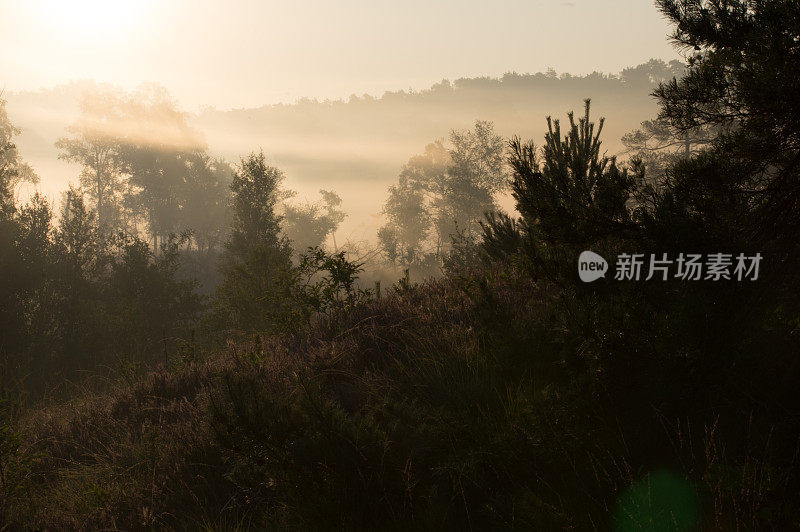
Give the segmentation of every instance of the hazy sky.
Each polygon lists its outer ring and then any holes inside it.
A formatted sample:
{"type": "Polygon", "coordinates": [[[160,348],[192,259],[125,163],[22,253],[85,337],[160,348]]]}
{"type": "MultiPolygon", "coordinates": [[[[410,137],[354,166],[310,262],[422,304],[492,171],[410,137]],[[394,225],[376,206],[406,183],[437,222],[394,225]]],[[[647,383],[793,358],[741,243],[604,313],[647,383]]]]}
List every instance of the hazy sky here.
{"type": "Polygon", "coordinates": [[[614,72],[653,58],[671,59],[677,57],[666,37],[669,28],[650,0],[498,0],[492,1],[460,0],[340,0],[336,1],[208,0],[0,0],[0,90],[13,91],[47,88],[72,80],[89,79],[114,83],[130,89],[145,81],[165,85],[188,111],[205,104],[221,108],[244,107],[295,101],[298,97],[345,98],[352,93],[381,95],[386,90],[426,88],[441,79],[501,74],[508,71],[537,72],[552,67],[558,71],[581,74],[593,71],[614,72]]]}

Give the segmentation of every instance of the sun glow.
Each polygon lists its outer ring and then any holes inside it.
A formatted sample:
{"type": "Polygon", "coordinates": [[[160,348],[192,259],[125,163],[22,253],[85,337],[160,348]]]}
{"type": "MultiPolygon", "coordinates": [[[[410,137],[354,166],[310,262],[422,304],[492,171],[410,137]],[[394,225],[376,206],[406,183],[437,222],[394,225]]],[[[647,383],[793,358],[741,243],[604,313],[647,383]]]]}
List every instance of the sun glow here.
{"type": "Polygon", "coordinates": [[[99,36],[103,38],[132,29],[142,16],[142,3],[135,0],[74,0],[69,2],[61,0],[45,0],[38,3],[41,16],[48,21],[53,30],[65,37],[83,40],[96,40],[99,36]]]}

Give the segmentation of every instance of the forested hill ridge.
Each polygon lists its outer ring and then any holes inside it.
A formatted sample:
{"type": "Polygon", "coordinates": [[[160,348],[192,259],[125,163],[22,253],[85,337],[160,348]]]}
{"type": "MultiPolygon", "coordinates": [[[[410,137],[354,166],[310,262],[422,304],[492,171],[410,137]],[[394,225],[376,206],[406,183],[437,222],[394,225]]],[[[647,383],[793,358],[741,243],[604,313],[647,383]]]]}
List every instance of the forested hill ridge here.
{"type": "Polygon", "coordinates": [[[221,110],[205,109],[194,121],[195,126],[206,134],[211,151],[231,159],[242,152],[242,147],[254,142],[263,147],[271,162],[286,171],[289,183],[302,193],[312,194],[322,187],[335,186],[343,200],[343,207],[350,215],[343,225],[344,232],[356,235],[373,234],[388,185],[396,179],[399,170],[409,157],[422,152],[425,146],[437,139],[448,137],[451,130],[469,129],[477,119],[493,122],[496,133],[507,137],[518,135],[540,141],[546,115],[561,116],[571,110],[581,108],[584,98],[591,97],[596,116],[606,116],[604,149],[611,155],[623,151],[621,137],[655,115],[657,107],[651,93],[658,83],[681,75],[685,66],[676,61],[652,60],[641,65],[625,69],[617,75],[597,73],[581,76],[553,72],[529,74],[508,73],[499,78],[466,78],[453,81],[444,80],[427,90],[388,92],[378,98],[367,95],[350,97],[348,101],[301,100],[291,105],[270,105],[255,109],[221,110]]]}
{"type": "MultiPolygon", "coordinates": [[[[257,146],[263,149],[270,163],[286,171],[287,185],[305,196],[316,196],[318,189],[334,187],[341,196],[349,218],[342,224],[343,234],[357,239],[374,237],[387,187],[395,180],[402,165],[436,139],[446,138],[452,130],[469,129],[476,120],[493,121],[496,133],[508,137],[518,135],[539,141],[545,117],[581,108],[583,99],[591,96],[596,116],[606,116],[603,147],[611,155],[622,151],[621,137],[658,112],[651,93],[658,83],[680,75],[685,67],[675,60],[670,63],[654,59],[614,75],[598,73],[581,76],[553,72],[530,74],[508,73],[499,78],[467,78],[441,82],[426,90],[387,92],[382,97],[353,96],[347,101],[320,101],[305,99],[289,104],[268,105],[258,108],[226,110],[207,108],[189,116],[189,123],[204,135],[210,154],[234,161],[257,146]]],[[[78,114],[78,98],[84,92],[98,87],[92,82],[79,82],[49,90],[25,93],[6,93],[8,114],[23,131],[16,141],[21,154],[43,178],[38,188],[55,199],[77,175],[77,168],[58,159],[54,143],[78,114]]]]}
{"type": "MultiPolygon", "coordinates": [[[[681,75],[684,67],[676,61],[668,64],[660,60],[652,60],[647,63],[623,70],[619,75],[597,73],[581,76],[557,73],[551,70],[546,73],[528,74],[507,73],[499,78],[464,78],[453,81],[445,80],[426,90],[387,92],[380,98],[352,95],[349,100],[323,101],[304,99],[290,105],[280,104],[251,109],[220,110],[205,108],[197,118],[194,125],[207,133],[210,146],[224,153],[239,154],[241,139],[258,139],[280,164],[293,166],[299,173],[322,178],[329,169],[329,163],[352,157],[356,162],[395,166],[386,157],[394,155],[401,164],[424,143],[447,135],[450,130],[470,127],[476,119],[492,121],[500,134],[540,135],[543,117],[556,111],[563,112],[580,107],[583,100],[591,95],[596,112],[610,119],[607,128],[608,148],[612,151],[620,147],[619,138],[651,116],[656,108],[651,92],[658,83],[681,75]]],[[[351,179],[370,176],[350,172],[342,176],[351,179]]]]}

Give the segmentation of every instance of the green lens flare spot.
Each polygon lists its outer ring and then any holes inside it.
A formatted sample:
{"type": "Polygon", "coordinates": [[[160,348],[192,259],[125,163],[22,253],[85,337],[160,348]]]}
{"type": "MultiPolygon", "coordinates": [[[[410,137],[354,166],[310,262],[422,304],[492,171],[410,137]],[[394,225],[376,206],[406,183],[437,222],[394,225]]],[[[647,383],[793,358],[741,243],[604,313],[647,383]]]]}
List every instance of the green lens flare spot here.
{"type": "Polygon", "coordinates": [[[695,530],[699,519],[699,504],[696,492],[691,484],[680,476],[665,470],[658,470],[650,473],[624,491],[618,502],[613,521],[615,531],[623,532],[632,531],[662,531],[679,532],[695,530]]]}

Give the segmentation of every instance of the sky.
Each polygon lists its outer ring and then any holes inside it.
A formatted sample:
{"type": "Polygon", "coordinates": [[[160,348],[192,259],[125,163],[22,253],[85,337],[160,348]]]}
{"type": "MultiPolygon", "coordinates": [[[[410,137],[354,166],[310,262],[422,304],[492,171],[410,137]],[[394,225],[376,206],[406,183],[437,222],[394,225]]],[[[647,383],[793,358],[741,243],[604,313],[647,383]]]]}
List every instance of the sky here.
{"type": "Polygon", "coordinates": [[[667,37],[669,27],[650,0],[497,0],[493,1],[459,0],[357,0],[276,2],[269,0],[24,0],[0,0],[0,91],[30,91],[84,79],[111,83],[130,90],[147,81],[165,86],[188,112],[208,105],[220,109],[255,107],[282,102],[290,104],[299,98],[338,99],[354,94],[380,95],[387,90],[421,90],[443,79],[546,71],[550,67],[561,73],[584,74],[596,71],[614,73],[652,58],[669,59],[678,58],[667,37]]]}

